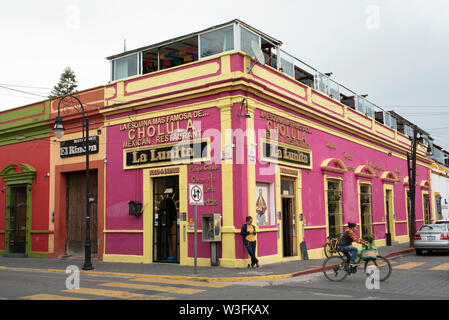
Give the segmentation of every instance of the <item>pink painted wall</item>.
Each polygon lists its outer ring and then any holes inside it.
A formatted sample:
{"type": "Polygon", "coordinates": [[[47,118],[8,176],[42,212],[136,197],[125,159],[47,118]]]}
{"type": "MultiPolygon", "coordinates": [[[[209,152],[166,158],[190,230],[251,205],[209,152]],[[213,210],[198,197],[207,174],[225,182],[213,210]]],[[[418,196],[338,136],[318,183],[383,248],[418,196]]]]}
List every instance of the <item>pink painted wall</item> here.
{"type": "MultiPolygon", "coordinates": [[[[324,175],[343,178],[343,223],[354,222],[359,223],[359,214],[357,184],[358,180],[371,182],[372,188],[372,202],[373,222],[384,222],[384,207],[383,184],[388,182],[383,181],[380,177],[384,171],[391,171],[398,175],[401,181],[393,183],[387,183],[394,185],[394,210],[397,221],[406,220],[405,195],[405,185],[401,182],[407,175],[407,165],[406,161],[369,148],[352,141],[349,141],[331,134],[326,131],[320,131],[309,127],[309,133],[305,133],[305,139],[312,151],[313,169],[302,169],[302,191],[301,198],[303,211],[307,226],[319,226],[326,225],[324,183],[324,175]],[[341,160],[349,167],[356,168],[360,165],[371,164],[375,167],[375,173],[379,176],[371,179],[356,176],[353,169],[341,174],[329,171],[323,171],[320,167],[321,163],[328,158],[336,158],[341,160]],[[331,149],[325,145],[333,145],[336,149],[331,149]],[[378,170],[381,166],[385,170],[378,170]]],[[[309,249],[321,248],[326,240],[326,229],[321,229],[305,230],[305,240],[309,249]]],[[[261,145],[259,138],[263,136],[266,128],[267,119],[261,119],[261,110],[255,110],[255,125],[258,149],[261,145]]],[[[274,182],[274,176],[264,175],[260,172],[269,166],[258,160],[256,167],[256,180],[261,181],[274,182]]],[[[417,172],[419,178],[418,183],[422,180],[429,180],[429,169],[418,165],[417,172]]],[[[374,230],[376,239],[385,239],[385,225],[375,225],[374,230]]],[[[417,195],[416,207],[416,220],[422,219],[422,197],[417,195]]],[[[396,236],[407,235],[406,224],[396,224],[396,236]]],[[[275,246],[275,242],[260,243],[260,247],[275,246]]],[[[420,187],[417,187],[417,194],[421,195],[420,187]]],[[[301,116],[306,119],[311,120],[305,116],[301,116]]],[[[260,151],[256,150],[259,157],[260,151]]]]}
{"type": "MultiPolygon", "coordinates": [[[[128,130],[118,125],[108,127],[107,138],[107,158],[106,205],[105,226],[106,230],[143,230],[143,216],[129,216],[128,211],[128,201],[134,200],[143,202],[143,192],[142,169],[123,170],[123,158],[124,142],[129,140],[128,130]]],[[[205,201],[216,201],[215,205],[206,205],[198,208],[198,214],[199,228],[201,228],[201,215],[208,213],[221,213],[222,198],[221,185],[221,138],[219,129],[221,125],[220,112],[218,108],[201,109],[206,116],[192,119],[196,129],[202,128],[202,138],[210,138],[211,144],[211,161],[204,164],[192,164],[187,166],[188,170],[187,178],[189,183],[195,182],[204,184],[204,188],[211,187],[210,177],[212,172],[213,196],[210,188],[205,194],[205,201]],[[203,170],[209,168],[216,165],[216,170],[203,170]]],[[[106,254],[130,254],[143,255],[143,236],[130,233],[111,233],[106,235],[106,254]]],[[[201,233],[199,233],[198,250],[198,257],[210,257],[209,243],[204,243],[201,239],[201,233]]],[[[188,234],[189,240],[188,255],[193,257],[193,234],[188,234]]],[[[188,206],[188,218],[194,218],[194,206],[188,206]]],[[[180,120],[180,127],[185,128],[188,120],[180,120]]],[[[167,128],[164,123],[160,128],[160,132],[167,133],[167,128]]],[[[156,135],[151,140],[151,145],[163,144],[156,141],[156,135]]],[[[139,113],[148,112],[148,109],[138,111],[139,113]]],[[[151,110],[163,110],[160,106],[151,110]]],[[[191,104],[195,100],[184,102],[191,104]]],[[[197,110],[192,108],[192,112],[197,110]]]]}

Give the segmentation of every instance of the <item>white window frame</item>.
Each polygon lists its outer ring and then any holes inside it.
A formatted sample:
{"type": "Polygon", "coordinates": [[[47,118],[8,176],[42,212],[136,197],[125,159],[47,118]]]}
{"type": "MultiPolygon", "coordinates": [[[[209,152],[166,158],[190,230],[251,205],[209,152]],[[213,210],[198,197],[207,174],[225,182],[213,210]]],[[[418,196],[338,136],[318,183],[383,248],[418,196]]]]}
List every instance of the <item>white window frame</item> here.
{"type": "Polygon", "coordinates": [[[112,80],[110,81],[117,81],[135,76],[141,75],[142,73],[142,51],[138,51],[138,52],[131,53],[111,60],[111,70],[112,80]],[[117,71],[116,65],[116,61],[123,58],[128,57],[133,55],[136,55],[137,74],[132,76],[124,77],[125,78],[116,79],[116,69],[117,71]]]}
{"type": "Polygon", "coordinates": [[[236,35],[235,37],[236,32],[235,31],[235,27],[236,23],[232,23],[227,25],[226,25],[216,29],[213,29],[202,32],[198,34],[198,61],[204,60],[207,59],[215,58],[222,55],[227,52],[231,52],[236,51],[235,47],[236,35]],[[200,40],[201,35],[206,34],[211,32],[220,30],[225,28],[230,27],[231,25],[234,29],[233,28],[234,36],[234,49],[229,51],[225,51],[220,53],[205,57],[201,57],[201,38],[200,40]]]}

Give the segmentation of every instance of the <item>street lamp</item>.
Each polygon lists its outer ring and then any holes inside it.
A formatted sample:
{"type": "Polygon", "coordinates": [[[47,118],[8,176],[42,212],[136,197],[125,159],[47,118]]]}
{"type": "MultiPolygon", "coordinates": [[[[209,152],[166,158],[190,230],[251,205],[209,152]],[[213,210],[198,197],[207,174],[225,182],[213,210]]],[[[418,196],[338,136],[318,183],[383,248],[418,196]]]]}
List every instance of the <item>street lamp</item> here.
{"type": "Polygon", "coordinates": [[[53,129],[55,136],[59,139],[63,137],[65,129],[63,125],[63,120],[60,114],[60,106],[61,102],[65,99],[69,97],[75,99],[79,104],[81,106],[83,123],[83,140],[84,138],[84,129],[85,127],[86,137],[84,141],[86,153],[86,229],[85,252],[85,259],[84,264],[82,268],[84,270],[90,270],[94,269],[91,262],[91,254],[90,231],[90,222],[89,199],[89,132],[88,119],[87,115],[84,110],[83,106],[80,100],[76,97],[70,94],[67,94],[60,99],[58,105],[58,115],[55,120],[55,124],[53,129]]]}

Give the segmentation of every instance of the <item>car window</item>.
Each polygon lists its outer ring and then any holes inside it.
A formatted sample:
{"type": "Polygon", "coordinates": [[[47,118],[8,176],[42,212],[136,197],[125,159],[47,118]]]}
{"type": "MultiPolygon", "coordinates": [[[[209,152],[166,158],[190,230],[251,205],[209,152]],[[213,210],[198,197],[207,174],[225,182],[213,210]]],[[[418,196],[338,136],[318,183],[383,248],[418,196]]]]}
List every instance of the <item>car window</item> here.
{"type": "Polygon", "coordinates": [[[446,230],[446,226],[443,224],[435,224],[431,225],[424,225],[418,230],[421,231],[444,231],[446,230]]]}

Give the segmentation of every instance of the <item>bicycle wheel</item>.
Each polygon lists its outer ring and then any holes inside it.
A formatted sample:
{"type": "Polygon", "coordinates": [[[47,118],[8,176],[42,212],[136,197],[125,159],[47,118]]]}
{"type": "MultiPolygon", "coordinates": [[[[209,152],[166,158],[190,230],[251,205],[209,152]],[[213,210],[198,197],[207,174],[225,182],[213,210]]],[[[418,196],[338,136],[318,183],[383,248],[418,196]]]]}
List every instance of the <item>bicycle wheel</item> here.
{"type": "Polygon", "coordinates": [[[390,274],[391,276],[392,269],[391,265],[388,259],[382,256],[378,255],[376,259],[377,260],[367,260],[365,263],[364,270],[366,275],[368,276],[372,274],[372,272],[370,272],[368,268],[374,268],[379,271],[379,279],[380,281],[384,281],[389,278],[390,274]]]}
{"type": "Polygon", "coordinates": [[[323,249],[324,249],[325,256],[328,258],[332,256],[333,255],[333,251],[332,253],[330,243],[327,242],[324,247],[323,249]]]}
{"type": "Polygon", "coordinates": [[[345,259],[339,256],[331,256],[325,260],[322,267],[323,271],[324,274],[327,279],[331,281],[341,281],[345,279],[348,275],[346,263],[345,259]]]}

